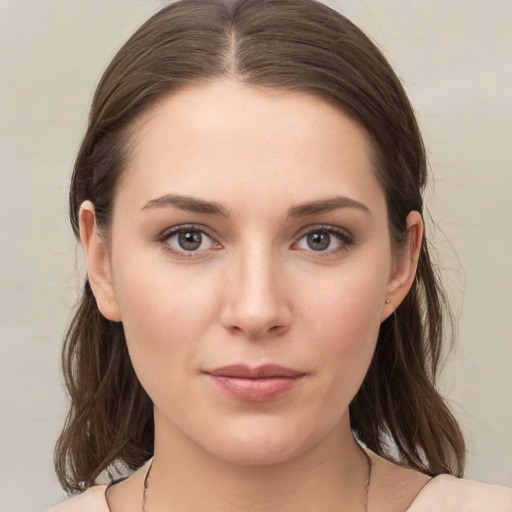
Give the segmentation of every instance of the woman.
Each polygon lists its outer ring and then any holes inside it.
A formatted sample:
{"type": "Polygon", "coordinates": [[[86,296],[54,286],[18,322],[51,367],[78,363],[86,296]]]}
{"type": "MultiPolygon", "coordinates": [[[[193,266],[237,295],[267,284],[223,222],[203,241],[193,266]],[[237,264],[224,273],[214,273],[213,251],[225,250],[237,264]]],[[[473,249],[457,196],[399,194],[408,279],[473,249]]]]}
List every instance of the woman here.
{"type": "Polygon", "coordinates": [[[422,191],[427,176],[424,149],[410,103],[389,64],[363,33],[342,16],[312,0],[185,0],[166,7],[143,25],[118,53],[103,76],[92,104],[89,128],[77,158],[70,196],[72,225],[83,246],[89,272],[82,301],[68,333],[64,361],[72,406],[56,451],[56,468],[65,490],[84,493],[55,508],[59,511],[305,510],[402,511],[512,510],[512,490],[458,480],[464,465],[464,444],[460,429],[434,386],[441,347],[444,300],[431,264],[422,219],[422,191]],[[94,486],[99,473],[115,469],[117,465],[136,470],[130,477],[111,485],[94,486]]]}

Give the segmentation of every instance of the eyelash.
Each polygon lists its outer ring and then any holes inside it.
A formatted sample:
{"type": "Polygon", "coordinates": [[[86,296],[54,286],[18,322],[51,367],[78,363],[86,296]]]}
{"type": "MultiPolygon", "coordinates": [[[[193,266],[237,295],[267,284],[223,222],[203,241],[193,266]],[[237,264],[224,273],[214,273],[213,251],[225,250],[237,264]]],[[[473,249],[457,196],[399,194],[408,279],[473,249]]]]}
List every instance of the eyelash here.
{"type": "MultiPolygon", "coordinates": [[[[302,249],[298,248],[296,249],[310,253],[310,257],[319,258],[332,256],[347,251],[354,242],[351,234],[344,229],[328,225],[315,225],[306,227],[297,234],[297,239],[291,246],[292,248],[298,244],[308,236],[315,234],[327,234],[334,237],[341,243],[340,247],[332,249],[315,251],[314,249],[302,249]]],[[[203,226],[191,224],[184,224],[167,229],[158,237],[157,241],[166,252],[188,258],[193,257],[198,257],[208,249],[198,250],[181,250],[171,247],[169,240],[174,236],[186,232],[198,232],[207,237],[214,246],[214,251],[223,247],[215,241],[215,237],[206,229],[203,226]]]]}
{"type": "Polygon", "coordinates": [[[214,249],[220,249],[221,247],[219,243],[215,241],[215,237],[206,230],[203,226],[191,224],[183,224],[185,225],[180,225],[167,229],[158,237],[157,242],[161,244],[162,248],[166,251],[174,255],[178,255],[185,258],[197,257],[203,253],[205,249],[197,251],[190,251],[175,249],[170,245],[169,240],[174,236],[188,231],[191,232],[198,232],[210,239],[212,244],[218,246],[214,249]]]}
{"type": "Polygon", "coordinates": [[[310,257],[319,258],[327,257],[339,254],[348,251],[350,247],[354,244],[353,236],[349,232],[344,229],[329,225],[316,225],[312,226],[308,226],[299,232],[297,241],[292,245],[296,245],[306,237],[313,234],[327,234],[333,237],[339,241],[341,245],[335,249],[316,251],[310,248],[302,250],[310,253],[310,257]]]}

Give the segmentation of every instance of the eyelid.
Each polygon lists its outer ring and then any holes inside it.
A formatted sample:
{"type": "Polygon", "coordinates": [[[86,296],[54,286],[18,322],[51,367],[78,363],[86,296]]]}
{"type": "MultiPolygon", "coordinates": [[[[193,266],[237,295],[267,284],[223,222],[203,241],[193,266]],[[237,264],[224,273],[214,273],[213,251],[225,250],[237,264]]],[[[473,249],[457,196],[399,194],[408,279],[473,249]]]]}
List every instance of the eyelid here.
{"type": "MultiPolygon", "coordinates": [[[[161,244],[163,249],[172,254],[184,257],[200,257],[205,256],[205,253],[223,248],[222,244],[218,241],[219,237],[209,228],[200,224],[186,223],[176,225],[168,228],[161,232],[156,241],[161,244]],[[209,238],[215,246],[210,248],[193,251],[180,250],[172,247],[168,242],[169,238],[185,230],[191,230],[198,231],[209,238]]],[[[291,246],[292,249],[307,235],[317,232],[324,232],[332,235],[340,241],[341,247],[336,248],[323,251],[315,251],[312,249],[295,249],[311,253],[315,257],[324,257],[348,250],[348,247],[354,244],[354,240],[353,236],[347,229],[336,226],[324,224],[313,224],[304,227],[297,232],[294,237],[294,241],[291,246]]]]}
{"type": "Polygon", "coordinates": [[[333,225],[327,224],[311,224],[300,229],[295,235],[295,239],[301,238],[307,234],[309,234],[313,232],[320,231],[337,234],[344,239],[349,243],[353,243],[353,237],[352,233],[345,228],[333,225]]]}
{"type": "Polygon", "coordinates": [[[218,237],[212,232],[212,230],[203,225],[190,223],[180,224],[165,229],[157,238],[157,242],[162,245],[163,249],[172,254],[188,258],[193,257],[200,257],[210,250],[217,250],[223,247],[221,243],[217,241],[218,237]],[[194,251],[188,251],[176,249],[167,243],[171,237],[185,230],[197,231],[208,237],[216,247],[194,251]]]}
{"type": "Polygon", "coordinates": [[[297,249],[310,253],[316,257],[326,257],[347,250],[352,245],[354,245],[354,237],[347,229],[336,226],[323,224],[319,224],[315,225],[310,225],[303,228],[295,235],[295,240],[292,245],[292,247],[300,242],[307,235],[317,232],[324,232],[335,236],[342,243],[341,247],[324,251],[315,251],[312,249],[297,249]]]}

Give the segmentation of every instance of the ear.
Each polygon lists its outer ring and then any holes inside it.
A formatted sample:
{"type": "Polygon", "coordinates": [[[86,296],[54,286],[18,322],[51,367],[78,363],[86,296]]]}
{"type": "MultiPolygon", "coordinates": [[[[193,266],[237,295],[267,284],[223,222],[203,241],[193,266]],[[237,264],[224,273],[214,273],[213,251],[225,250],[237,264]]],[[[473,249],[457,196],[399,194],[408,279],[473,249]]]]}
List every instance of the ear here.
{"type": "Polygon", "coordinates": [[[90,201],[86,201],[81,204],[79,215],[80,236],[82,248],[84,253],[87,265],[87,270],[89,282],[97,303],[99,310],[104,317],[112,321],[120,321],[121,317],[113,284],[110,257],[107,245],[98,232],[94,204],[90,201]]]}
{"type": "Polygon", "coordinates": [[[407,242],[399,254],[395,255],[395,260],[390,278],[388,283],[386,299],[382,310],[381,321],[383,321],[394,312],[405,297],[413,284],[416,273],[423,235],[423,221],[420,213],[416,211],[411,211],[406,219],[407,231],[408,235],[407,242]]]}

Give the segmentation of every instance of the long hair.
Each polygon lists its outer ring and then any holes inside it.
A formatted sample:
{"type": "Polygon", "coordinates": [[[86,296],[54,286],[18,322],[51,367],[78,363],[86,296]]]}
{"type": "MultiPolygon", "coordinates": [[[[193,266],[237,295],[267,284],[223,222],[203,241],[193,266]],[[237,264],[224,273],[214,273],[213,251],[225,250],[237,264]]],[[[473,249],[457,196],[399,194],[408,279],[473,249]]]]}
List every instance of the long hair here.
{"type": "MultiPolygon", "coordinates": [[[[78,211],[84,199],[94,202],[99,228],[108,232],[114,197],[132,146],[134,122],[156,102],[183,87],[222,77],[231,77],[248,84],[288,91],[302,91],[322,98],[355,120],[370,138],[376,175],[386,195],[391,242],[400,248],[406,236],[406,217],[411,210],[422,212],[422,194],[427,176],[425,151],[415,117],[402,85],[382,54],[364,33],[339,13],[313,0],[181,0],[162,9],[142,26],[119,51],[103,75],[93,99],[88,128],[75,164],[70,193],[70,221],[78,238],[78,211]]],[[[382,323],[375,353],[366,378],[350,406],[351,425],[360,440],[376,453],[392,461],[434,475],[442,473],[463,474],[465,446],[459,426],[436,389],[435,381],[442,350],[443,326],[449,312],[429,254],[429,244],[424,235],[414,285],[395,313],[382,323]]],[[[66,337],[63,354],[64,373],[72,405],[56,447],[55,466],[62,485],[68,492],[77,492],[94,484],[100,472],[123,465],[136,470],[153,454],[154,443],[152,403],[136,377],[127,350],[122,324],[109,322],[100,314],[88,281],[66,337]]]]}

